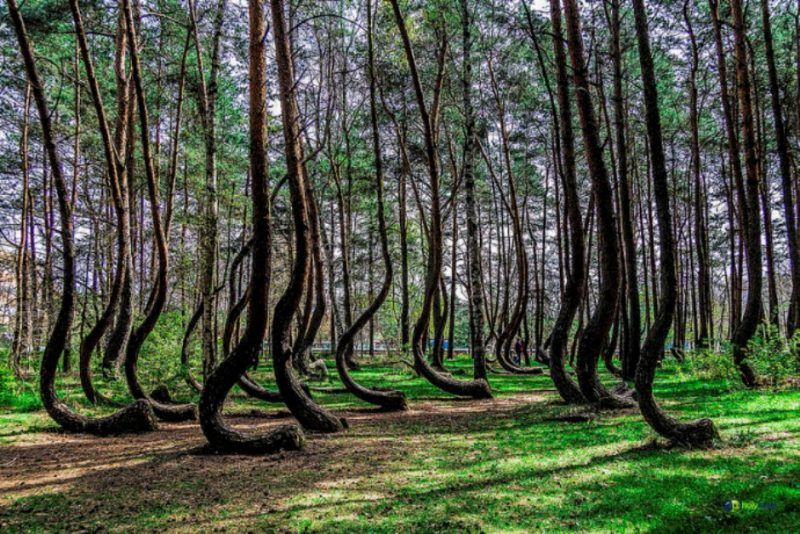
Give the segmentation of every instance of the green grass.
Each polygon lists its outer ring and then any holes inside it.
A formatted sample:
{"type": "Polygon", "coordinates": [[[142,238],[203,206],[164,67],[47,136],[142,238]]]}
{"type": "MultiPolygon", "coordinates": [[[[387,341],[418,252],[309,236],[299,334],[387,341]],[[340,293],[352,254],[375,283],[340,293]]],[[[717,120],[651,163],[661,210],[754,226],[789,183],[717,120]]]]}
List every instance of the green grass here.
{"type": "MultiPolygon", "coordinates": [[[[489,377],[499,399],[538,390],[535,400],[501,403],[482,409],[480,404],[455,401],[410,374],[406,368],[369,366],[355,374],[363,383],[394,387],[407,392],[413,408],[423,402],[437,410],[431,417],[416,412],[400,419],[374,415],[368,420],[353,420],[351,430],[336,436],[310,436],[307,451],[263,458],[198,456],[184,454],[203,439],[198,432],[171,440],[168,432],[158,433],[167,453],[147,442],[139,449],[128,447],[125,464],[108,467],[99,475],[86,475],[68,484],[46,484],[31,494],[13,493],[0,497],[0,530],[129,530],[200,529],[320,531],[647,531],[795,531],[800,522],[800,392],[796,389],[746,391],[726,381],[694,379],[671,364],[659,372],[656,393],[670,413],[683,419],[711,416],[721,433],[721,443],[711,451],[668,450],[654,445],[653,434],[637,412],[605,414],[588,423],[567,423],[548,420],[568,409],[557,403],[549,378],[496,375],[489,377]],[[725,511],[725,501],[743,501],[744,510],[725,511]]],[[[0,414],[0,458],[13,457],[17,441],[54,425],[40,412],[8,412],[0,414]]],[[[315,393],[316,400],[335,410],[364,406],[345,394],[315,393]]],[[[228,411],[279,410],[238,396],[228,411]]],[[[61,388],[78,400],[71,379],[61,388]]],[[[453,369],[467,371],[468,363],[460,360],[453,369]]],[[[179,394],[189,399],[188,391],[178,388],[179,394]]],[[[98,448],[103,440],[91,440],[98,448]]]]}

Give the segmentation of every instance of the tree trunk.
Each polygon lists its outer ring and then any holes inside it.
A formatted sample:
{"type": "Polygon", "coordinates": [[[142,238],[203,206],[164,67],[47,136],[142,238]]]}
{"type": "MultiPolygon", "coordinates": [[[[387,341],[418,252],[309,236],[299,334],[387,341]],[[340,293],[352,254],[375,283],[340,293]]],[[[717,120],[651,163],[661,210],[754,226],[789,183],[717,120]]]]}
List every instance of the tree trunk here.
{"type": "Polygon", "coordinates": [[[558,95],[559,111],[558,123],[560,127],[562,176],[566,217],[569,229],[570,261],[561,305],[550,337],[550,375],[562,399],[569,404],[579,404],[586,401],[579,387],[565,371],[564,357],[569,337],[569,331],[583,295],[586,273],[585,251],[583,226],[578,195],[575,165],[575,142],[572,124],[572,116],[566,58],[561,20],[561,8],[559,0],[550,0],[550,9],[558,95]]]}
{"type": "Polygon", "coordinates": [[[754,387],[757,380],[752,369],[745,360],[747,356],[747,344],[755,333],[762,314],[762,273],[761,230],[759,204],[759,189],[760,185],[752,103],[751,86],[748,68],[746,38],[741,0],[730,0],[734,37],[737,89],[741,114],[741,120],[746,172],[745,200],[740,209],[745,215],[744,239],[748,284],[747,298],[743,315],[732,337],[734,360],[739,369],[743,383],[748,387],[754,387]]]}
{"type": "Polygon", "coordinates": [[[300,117],[296,99],[292,57],[290,51],[288,32],[285,22],[284,5],[283,0],[271,0],[271,6],[280,98],[282,113],[288,182],[291,196],[295,238],[295,255],[288,286],[276,305],[273,319],[271,340],[273,364],[278,388],[290,410],[306,429],[323,432],[334,432],[342,430],[346,424],[346,420],[337,418],[311,400],[303,390],[292,369],[292,349],[289,339],[292,319],[298,309],[307,282],[311,261],[311,238],[309,230],[308,199],[306,194],[304,162],[300,133],[300,117]]]}
{"type": "Polygon", "coordinates": [[[675,275],[675,257],[669,201],[668,179],[664,155],[655,76],[647,26],[647,15],[643,0],[633,0],[639,55],[643,81],[647,131],[652,163],[652,175],[658,222],[660,253],[661,299],[656,316],[646,338],[636,373],[636,389],[640,408],[645,419],[659,434],[681,444],[693,447],[709,447],[717,433],[709,418],[686,424],[678,422],[663,411],[654,398],[652,389],[656,368],[672,323],[675,307],[677,283],[675,275]]]}
{"type": "Polygon", "coordinates": [[[614,78],[614,123],[616,139],[616,162],[619,184],[619,207],[621,231],[625,265],[624,273],[625,281],[627,322],[624,358],[622,362],[622,377],[626,380],[633,380],[640,355],[640,335],[641,327],[638,280],[634,229],[631,211],[630,186],[628,180],[628,162],[623,89],[623,75],[621,42],[620,0],[612,0],[612,51],[614,78]]]}
{"type": "Polygon", "coordinates": [[[783,198],[783,203],[792,287],[786,321],[786,329],[787,337],[791,337],[800,323],[800,245],[798,241],[797,227],[794,208],[795,202],[793,190],[790,153],[785,123],[781,107],[781,98],[778,77],[776,68],[769,5],[769,0],[761,0],[762,24],[770,93],[776,144],[778,154],[783,198]]]}
{"type": "Polygon", "coordinates": [[[138,42],[130,0],[122,0],[126,23],[126,30],[131,61],[131,68],[137,102],[140,127],[142,151],[155,241],[157,260],[155,287],[152,303],[140,325],[132,333],[126,350],[125,369],[126,380],[132,395],[136,398],[150,401],[157,416],[163,420],[174,421],[193,420],[197,418],[197,408],[192,404],[168,405],[155,401],[146,394],[138,381],[137,364],[141,348],[144,342],[153,329],[163,309],[167,297],[168,251],[162,226],[158,182],[154,169],[149,136],[149,121],[143,85],[142,74],[138,50],[138,42]]]}
{"type": "MultiPolygon", "coordinates": [[[[253,209],[253,228],[250,297],[248,307],[248,321],[244,334],[235,347],[207,377],[200,398],[200,425],[211,447],[219,451],[241,453],[270,453],[282,449],[301,449],[304,443],[304,434],[297,425],[283,425],[263,435],[247,435],[227,425],[222,414],[223,405],[230,390],[257,358],[266,333],[267,323],[266,309],[268,286],[267,277],[271,251],[271,232],[269,220],[269,204],[267,158],[266,53],[266,27],[262,0],[249,0],[249,38],[250,140],[251,198],[253,209]]],[[[297,305],[284,320],[286,332],[297,305]]],[[[273,9],[282,9],[282,1],[273,0],[273,9]]],[[[288,358],[288,345],[284,353],[288,358]]]]}
{"type": "Polygon", "coordinates": [[[697,280],[698,328],[695,332],[696,345],[699,349],[708,347],[708,341],[712,320],[711,282],[708,231],[705,220],[705,198],[702,181],[699,130],[699,113],[698,104],[697,73],[699,66],[699,54],[689,9],[688,1],[684,6],[684,18],[687,25],[690,41],[690,49],[692,60],[689,81],[691,144],[691,169],[692,175],[695,218],[695,247],[697,258],[697,280]]]}
{"type": "MultiPolygon", "coordinates": [[[[17,38],[25,69],[39,116],[43,139],[57,195],[60,224],[63,266],[63,283],[60,302],[56,318],[45,348],[40,369],[40,393],[43,404],[49,415],[64,429],[71,432],[86,432],[100,435],[151,430],[156,428],[155,417],[149,403],[140,400],[109,416],[100,418],[89,418],[73,412],[57,395],[54,383],[59,360],[69,342],[74,313],[75,295],[75,261],[74,257],[72,209],[68,196],[67,187],[57,149],[55,135],[42,85],[35,63],[33,50],[27,36],[24,23],[15,0],[7,0],[11,22],[17,38]]],[[[77,0],[72,0],[72,9],[77,12],[77,0]]]]}
{"type": "Polygon", "coordinates": [[[376,95],[376,77],[374,59],[372,12],[371,1],[367,0],[367,32],[370,115],[375,171],[375,187],[377,206],[377,215],[384,272],[383,283],[377,296],[354,322],[340,337],[336,353],[336,363],[339,374],[346,388],[353,394],[360,399],[388,410],[406,410],[407,406],[404,393],[396,390],[383,391],[367,388],[357,383],[349,373],[347,364],[348,356],[353,350],[353,340],[358,333],[372,318],[386,299],[390,290],[393,276],[384,209],[383,172],[380,133],[378,126],[376,95]]]}
{"type": "Polygon", "coordinates": [[[630,406],[631,402],[613,394],[604,387],[597,376],[597,366],[603,346],[613,322],[619,293],[620,277],[619,246],[617,236],[617,225],[613,207],[613,195],[598,134],[598,129],[591,98],[580,25],[580,17],[576,0],[564,0],[568,47],[573,69],[573,80],[576,90],[576,99],[597,214],[598,247],[600,270],[600,283],[598,301],[578,340],[576,373],[581,391],[588,402],[600,408],[617,408],[630,406]]]}
{"type": "MultiPolygon", "coordinates": [[[[453,394],[478,398],[491,398],[491,390],[488,383],[484,378],[471,381],[460,381],[441,374],[432,368],[424,357],[425,349],[423,341],[428,331],[434,294],[439,284],[442,264],[441,229],[441,221],[439,191],[439,171],[435,145],[434,125],[429,114],[422,88],[414,54],[402,14],[397,0],[391,0],[396,22],[402,41],[414,89],[424,133],[426,158],[429,172],[431,201],[430,226],[428,234],[428,253],[424,295],[420,315],[414,326],[412,338],[412,348],[416,367],[425,378],[440,389],[453,394]]],[[[437,84],[437,94],[433,96],[435,103],[441,86],[437,84]]]]}

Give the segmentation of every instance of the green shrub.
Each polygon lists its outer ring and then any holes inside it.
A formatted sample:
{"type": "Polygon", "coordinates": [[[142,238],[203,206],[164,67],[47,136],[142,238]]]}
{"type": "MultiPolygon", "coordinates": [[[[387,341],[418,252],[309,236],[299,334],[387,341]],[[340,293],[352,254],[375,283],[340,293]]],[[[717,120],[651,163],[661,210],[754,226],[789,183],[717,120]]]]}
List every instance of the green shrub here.
{"type": "MultiPolygon", "coordinates": [[[[800,346],[800,332],[791,340],[787,340],[774,325],[762,325],[748,344],[748,351],[745,361],[750,364],[756,374],[765,384],[775,387],[783,385],[792,377],[797,376],[800,371],[800,361],[795,347],[800,346]]],[[[691,377],[712,380],[726,380],[735,385],[741,384],[741,380],[733,358],[731,345],[727,341],[722,344],[721,350],[705,349],[698,349],[690,353],[681,368],[682,373],[691,377]]]]}
{"type": "Polygon", "coordinates": [[[705,349],[697,349],[688,354],[683,366],[683,371],[691,377],[709,380],[725,380],[731,383],[737,383],[739,380],[737,369],[733,362],[729,345],[724,344],[721,351],[715,350],[711,348],[705,349]]]}
{"type": "Polygon", "coordinates": [[[748,344],[748,353],[746,361],[751,364],[757,376],[770,386],[778,386],[783,384],[790,378],[797,375],[800,370],[800,362],[796,348],[800,342],[800,332],[796,333],[793,339],[787,340],[775,325],[762,325],[748,344]]]}
{"type": "Polygon", "coordinates": [[[41,406],[41,402],[33,387],[16,379],[8,365],[7,351],[2,351],[2,363],[0,363],[0,409],[9,409],[16,412],[28,412],[38,410],[41,406]]]}

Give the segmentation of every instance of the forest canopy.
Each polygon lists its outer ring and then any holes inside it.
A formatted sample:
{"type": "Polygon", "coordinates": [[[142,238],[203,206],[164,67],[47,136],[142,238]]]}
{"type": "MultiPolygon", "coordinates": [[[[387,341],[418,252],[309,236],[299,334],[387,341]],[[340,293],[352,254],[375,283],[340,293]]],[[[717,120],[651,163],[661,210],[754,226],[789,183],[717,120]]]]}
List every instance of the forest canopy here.
{"type": "MultiPolygon", "coordinates": [[[[303,492],[301,472],[319,449],[356,463],[356,472],[401,464],[399,453],[363,444],[372,431],[397,440],[418,426],[430,449],[415,462],[436,464],[442,477],[454,448],[473,446],[495,462],[526,446],[528,468],[510,472],[505,483],[530,490],[531,472],[550,469],[543,446],[552,438],[590,474],[595,467],[580,446],[613,447],[618,469],[663,468],[663,454],[678,449],[673,482],[698,528],[719,528],[733,508],[736,475],[769,478],[738,490],[762,501],[737,526],[752,527],[777,508],[776,531],[787,530],[799,517],[797,485],[800,349],[800,3],[786,0],[532,0],[27,0],[5,0],[0,18],[0,445],[10,456],[0,469],[25,485],[38,457],[22,444],[58,427],[63,462],[77,461],[64,448],[89,433],[100,464],[117,446],[143,456],[149,439],[206,457],[202,469],[214,469],[216,454],[283,455],[287,475],[279,496],[303,492]],[[715,466],[728,471],[713,511],[696,501],[709,492],[715,466]],[[724,451],[743,446],[754,471],[735,474],[724,451]],[[706,462],[692,480],[678,481],[692,460],[706,462]],[[444,446],[441,434],[451,424],[464,440],[444,446]],[[363,466],[346,444],[375,457],[363,466]]],[[[572,518],[528,507],[506,520],[496,515],[505,500],[521,507],[513,491],[494,504],[479,496],[464,516],[435,509],[409,485],[417,516],[394,494],[379,530],[422,529],[430,517],[441,529],[670,530],[682,522],[661,504],[638,504],[622,514],[622,522],[574,501],[572,518]]],[[[349,520],[327,511],[314,521],[296,512],[266,513],[264,528],[365,529],[363,507],[349,520]]],[[[84,487],[50,518],[63,529],[94,526],[126,529],[112,506],[81,523],[69,511],[98,494],[84,487]]],[[[24,510],[32,495],[20,492],[0,499],[0,526],[36,529],[24,510]]],[[[483,495],[481,486],[445,497],[446,508],[468,495],[483,495]]],[[[224,486],[228,501],[249,508],[245,494],[224,486]]],[[[179,516],[197,505],[179,497],[179,516]]],[[[485,477],[480,467],[460,467],[470,476],[485,477]]],[[[380,487],[395,485],[381,470],[380,487]]],[[[599,499],[600,485],[583,489],[599,499]]],[[[141,484],[123,472],[123,484],[141,484]]],[[[544,482],[542,495],[559,491],[544,482]]]]}

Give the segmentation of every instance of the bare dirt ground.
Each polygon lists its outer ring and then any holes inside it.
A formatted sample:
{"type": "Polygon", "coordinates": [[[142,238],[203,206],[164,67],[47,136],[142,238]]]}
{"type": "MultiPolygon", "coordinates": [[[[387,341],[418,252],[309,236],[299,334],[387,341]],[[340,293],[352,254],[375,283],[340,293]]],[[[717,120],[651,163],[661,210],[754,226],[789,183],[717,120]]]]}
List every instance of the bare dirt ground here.
{"type": "MultiPolygon", "coordinates": [[[[466,432],[476,415],[506,417],[522,406],[544,401],[544,391],[486,401],[435,399],[415,401],[408,412],[383,413],[370,409],[355,409],[339,412],[350,422],[350,430],[336,435],[307,434],[306,450],[263,456],[219,456],[205,451],[205,440],[197,424],[161,424],[159,431],[138,435],[101,438],[84,435],[70,435],[55,431],[21,434],[0,447],[0,531],[48,528],[73,531],[128,530],[145,526],[155,517],[154,529],[178,530],[223,528],[237,530],[246,529],[250,518],[298,513],[294,498],[300,493],[323,495],[330,490],[341,491],[361,480],[370,479],[379,473],[405,469],[401,465],[409,450],[425,446],[426,436],[417,429],[432,425],[446,432],[466,432]]],[[[293,420],[286,411],[265,411],[252,414],[230,414],[236,426],[256,433],[293,420]]],[[[381,485],[375,492],[383,496],[391,489],[381,485]]],[[[358,499],[371,498],[361,487],[358,499]]]]}

